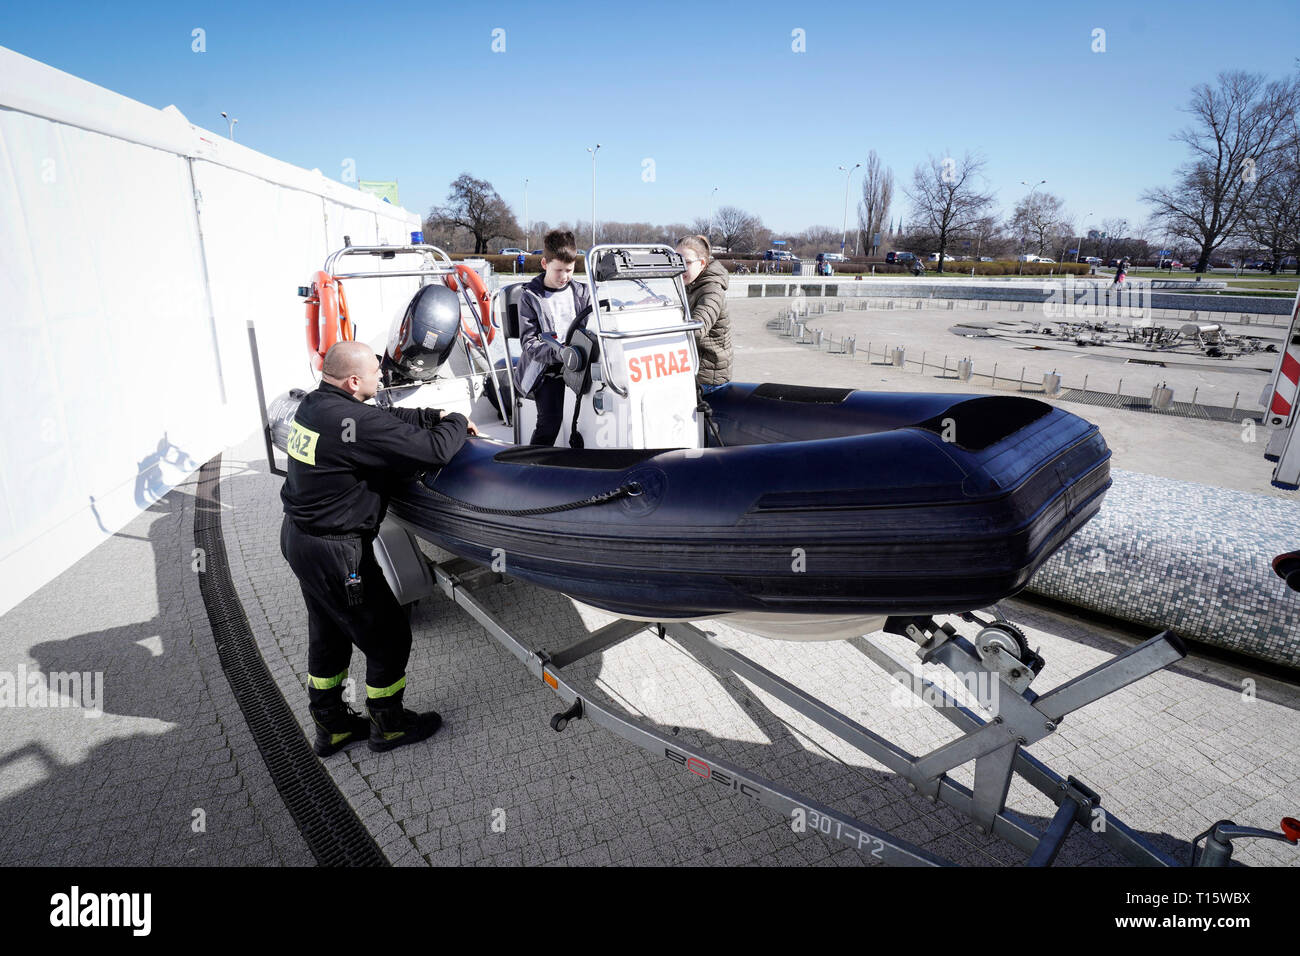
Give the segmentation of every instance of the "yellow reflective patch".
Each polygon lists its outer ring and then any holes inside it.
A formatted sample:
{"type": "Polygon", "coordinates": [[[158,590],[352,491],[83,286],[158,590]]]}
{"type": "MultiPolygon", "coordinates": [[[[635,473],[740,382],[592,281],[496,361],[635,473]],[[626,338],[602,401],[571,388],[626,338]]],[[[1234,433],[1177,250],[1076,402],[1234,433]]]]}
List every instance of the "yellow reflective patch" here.
{"type": "Polygon", "coordinates": [[[315,450],[320,434],[304,427],[295,420],[292,424],[287,444],[287,452],[289,456],[307,465],[315,465],[315,450]]]}

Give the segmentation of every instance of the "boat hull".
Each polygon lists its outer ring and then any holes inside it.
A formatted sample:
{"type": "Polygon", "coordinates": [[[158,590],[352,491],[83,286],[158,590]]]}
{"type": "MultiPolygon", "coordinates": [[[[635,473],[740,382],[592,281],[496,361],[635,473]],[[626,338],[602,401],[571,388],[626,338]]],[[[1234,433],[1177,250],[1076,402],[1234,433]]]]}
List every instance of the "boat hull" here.
{"type": "MultiPolygon", "coordinates": [[[[1109,450],[1094,424],[1033,399],[922,394],[885,394],[789,386],[732,384],[707,396],[724,447],[668,450],[542,448],[471,439],[451,463],[396,490],[390,512],[420,536],[461,556],[617,614],[663,620],[735,614],[821,615],[835,617],[948,613],[984,608],[1019,591],[1052,553],[1098,511],[1109,484],[1109,450]],[[574,505],[621,489],[637,491],[598,504],[574,505]]],[[[283,408],[275,420],[278,444],[287,425],[283,408]]]]}

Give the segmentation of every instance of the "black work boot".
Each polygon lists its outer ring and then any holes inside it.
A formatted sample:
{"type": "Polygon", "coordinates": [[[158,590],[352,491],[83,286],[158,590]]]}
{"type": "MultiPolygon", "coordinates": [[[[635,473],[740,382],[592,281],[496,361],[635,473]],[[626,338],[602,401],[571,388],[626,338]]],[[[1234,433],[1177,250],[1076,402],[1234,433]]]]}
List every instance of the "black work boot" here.
{"type": "Polygon", "coordinates": [[[400,692],[390,697],[368,699],[367,706],[370,714],[369,747],[372,752],[387,751],[403,745],[419,742],[432,736],[441,727],[441,719],[438,713],[431,711],[421,714],[402,707],[402,696],[400,692]]]}
{"type": "Polygon", "coordinates": [[[370,734],[370,720],[340,700],[327,704],[310,706],[311,713],[316,729],[313,751],[320,757],[328,757],[351,743],[367,739],[370,734]]]}

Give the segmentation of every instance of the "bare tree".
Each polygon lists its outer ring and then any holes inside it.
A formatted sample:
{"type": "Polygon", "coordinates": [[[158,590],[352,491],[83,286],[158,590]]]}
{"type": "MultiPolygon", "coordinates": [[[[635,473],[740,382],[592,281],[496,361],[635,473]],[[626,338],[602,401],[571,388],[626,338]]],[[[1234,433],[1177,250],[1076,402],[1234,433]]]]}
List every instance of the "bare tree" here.
{"type": "Polygon", "coordinates": [[[684,223],[671,223],[665,226],[658,227],[657,240],[669,245],[675,246],[678,241],[685,236],[698,233],[691,225],[684,223]]]}
{"type": "Polygon", "coordinates": [[[912,187],[904,190],[913,207],[915,234],[936,245],[940,257],[938,271],[942,274],[945,255],[952,239],[971,228],[984,215],[993,201],[993,194],[980,191],[980,182],[987,161],[968,152],[959,161],[950,156],[939,158],[931,156],[926,164],[918,164],[914,170],[912,187]]]}
{"type": "Polygon", "coordinates": [[[659,234],[661,227],[645,222],[636,222],[630,223],[611,221],[598,223],[598,236],[601,242],[614,243],[639,244],[652,242],[656,240],[659,234]]]}
{"type": "Polygon", "coordinates": [[[1101,224],[1101,233],[1099,237],[1101,244],[1101,258],[1106,259],[1112,258],[1112,253],[1116,252],[1123,240],[1128,227],[1128,219],[1120,217],[1104,219],[1101,224]]]}
{"type": "Polygon", "coordinates": [[[963,249],[969,241],[972,257],[978,260],[985,255],[992,257],[996,255],[1005,241],[999,229],[998,217],[991,215],[985,215],[975,220],[968,230],[968,238],[963,241],[963,249]]]}
{"type": "Polygon", "coordinates": [[[467,230],[453,223],[430,216],[423,224],[423,237],[426,242],[450,252],[465,252],[471,250],[473,243],[473,235],[467,230]]]}
{"type": "Polygon", "coordinates": [[[715,245],[730,252],[748,252],[753,250],[757,244],[758,233],[764,228],[759,217],[734,206],[723,206],[716,210],[714,218],[714,227],[717,238],[715,245]]]}
{"type": "MultiPolygon", "coordinates": [[[[1269,253],[1272,274],[1280,272],[1282,257],[1300,252],[1300,137],[1293,135],[1285,150],[1279,151],[1261,176],[1258,187],[1242,218],[1242,233],[1269,253]]],[[[1296,270],[1300,273],[1300,260],[1296,270]]]]}
{"type": "Polygon", "coordinates": [[[1008,223],[1013,232],[1035,246],[1036,254],[1042,256],[1046,247],[1056,238],[1065,222],[1062,199],[1051,193],[1039,192],[1030,194],[1017,203],[1008,223]]]}
{"type": "Polygon", "coordinates": [[[862,199],[858,206],[858,225],[862,249],[866,255],[875,255],[878,247],[873,241],[876,236],[881,234],[891,206],[893,187],[893,172],[884,167],[876,153],[872,149],[865,164],[862,185],[862,199]]]}
{"type": "Polygon", "coordinates": [[[1267,82],[1265,75],[1235,71],[1219,73],[1215,89],[1204,83],[1194,88],[1188,110],[1194,123],[1173,136],[1191,150],[1191,160],[1178,169],[1174,187],[1148,190],[1141,198],[1153,206],[1154,214],[1169,233],[1195,242],[1199,248],[1196,271],[1203,273],[1213,252],[1236,230],[1259,185],[1260,173],[1286,140],[1285,132],[1300,101],[1300,82],[1295,79],[1267,82]]]}
{"type": "Polygon", "coordinates": [[[473,178],[469,173],[462,173],[451,185],[446,204],[432,210],[429,219],[437,227],[451,225],[463,227],[474,237],[474,254],[487,253],[489,243],[496,238],[522,235],[522,231],[509,207],[488,181],[473,178]]]}
{"type": "Polygon", "coordinates": [[[790,250],[799,257],[814,256],[819,252],[823,252],[833,248],[837,248],[841,232],[833,227],[825,225],[810,226],[792,238],[793,245],[790,250]]]}

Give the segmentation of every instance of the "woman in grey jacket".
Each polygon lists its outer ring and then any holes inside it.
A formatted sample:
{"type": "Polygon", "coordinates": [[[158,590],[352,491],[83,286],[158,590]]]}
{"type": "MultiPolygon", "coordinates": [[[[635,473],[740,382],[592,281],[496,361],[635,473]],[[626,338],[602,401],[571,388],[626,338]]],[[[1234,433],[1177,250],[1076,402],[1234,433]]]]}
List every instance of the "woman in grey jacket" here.
{"type": "Polygon", "coordinates": [[[727,269],[711,258],[710,247],[706,237],[697,235],[682,238],[676,246],[686,264],[685,281],[691,320],[704,324],[695,334],[700,366],[696,376],[698,384],[707,390],[731,381],[732,355],[731,326],[726,303],[726,292],[729,280],[727,269]]]}

